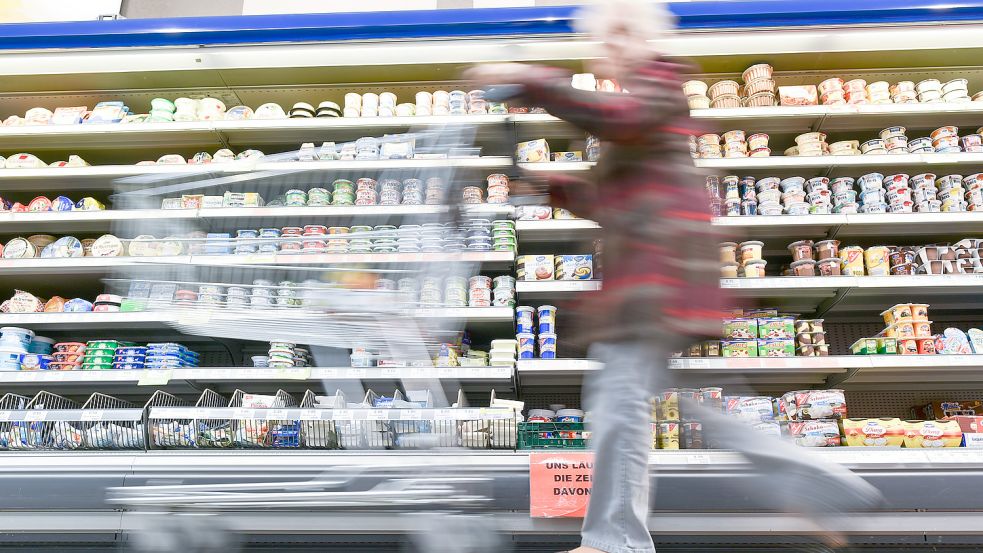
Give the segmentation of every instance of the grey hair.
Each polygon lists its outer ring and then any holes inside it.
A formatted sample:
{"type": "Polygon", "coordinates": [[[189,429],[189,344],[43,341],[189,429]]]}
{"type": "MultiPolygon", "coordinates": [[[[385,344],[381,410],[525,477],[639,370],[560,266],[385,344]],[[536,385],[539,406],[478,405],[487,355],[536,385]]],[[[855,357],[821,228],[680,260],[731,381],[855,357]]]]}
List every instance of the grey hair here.
{"type": "Polygon", "coordinates": [[[593,0],[579,10],[574,25],[577,32],[586,34],[593,39],[604,42],[614,28],[626,29],[628,33],[642,48],[651,48],[646,41],[663,39],[675,28],[676,18],[661,1],[645,0],[593,0]]]}

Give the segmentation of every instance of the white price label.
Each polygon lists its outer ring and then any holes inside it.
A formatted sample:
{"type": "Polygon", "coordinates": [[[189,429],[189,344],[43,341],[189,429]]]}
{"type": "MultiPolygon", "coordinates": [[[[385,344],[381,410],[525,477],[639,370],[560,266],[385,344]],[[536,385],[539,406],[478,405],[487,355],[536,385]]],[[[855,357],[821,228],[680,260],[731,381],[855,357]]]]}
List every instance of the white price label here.
{"type": "Polygon", "coordinates": [[[251,419],[255,418],[255,410],[251,409],[236,409],[233,416],[237,419],[251,419]]]}
{"type": "Polygon", "coordinates": [[[103,411],[99,410],[97,411],[83,411],[81,415],[81,421],[98,421],[102,420],[103,416],[103,411]]]}
{"type": "Polygon", "coordinates": [[[310,376],[311,368],[282,368],[278,370],[277,377],[282,379],[299,380],[307,380],[310,376]]]}
{"type": "Polygon", "coordinates": [[[459,409],[458,412],[460,419],[465,420],[476,420],[480,418],[481,414],[480,409],[468,408],[466,409],[459,409]]]}
{"type": "Polygon", "coordinates": [[[211,410],[199,408],[193,410],[193,418],[198,419],[204,419],[209,417],[210,411],[211,410]]]}
{"type": "Polygon", "coordinates": [[[388,420],[388,415],[387,410],[383,409],[369,409],[366,414],[367,420],[374,420],[378,421],[383,420],[388,420]]]}
{"type": "Polygon", "coordinates": [[[336,369],[324,369],[320,371],[321,378],[328,379],[334,379],[338,378],[339,371],[336,369]]]}
{"type": "Polygon", "coordinates": [[[435,413],[435,420],[455,420],[455,410],[451,409],[438,409],[435,413]]]}
{"type": "Polygon", "coordinates": [[[679,369],[683,367],[683,360],[678,358],[672,358],[668,360],[668,365],[670,369],[679,369]]]}
{"type": "Polygon", "coordinates": [[[411,371],[412,377],[417,378],[427,378],[430,371],[431,370],[426,368],[420,367],[414,367],[411,371]]]}
{"type": "Polygon", "coordinates": [[[315,420],[320,418],[320,414],[318,410],[312,409],[306,409],[301,411],[301,420],[315,420]]]}
{"type": "Polygon", "coordinates": [[[332,411],[332,418],[335,420],[347,420],[349,421],[354,420],[354,414],[352,410],[344,409],[337,409],[332,411]]]}
{"type": "Polygon", "coordinates": [[[347,370],[346,374],[348,378],[360,378],[358,379],[364,378],[367,374],[367,370],[363,368],[353,368],[347,370]]]}
{"type": "Polygon", "coordinates": [[[687,464],[692,464],[707,465],[710,463],[710,459],[709,455],[703,454],[691,454],[687,456],[687,464]]]}
{"type": "Polygon", "coordinates": [[[287,410],[276,409],[274,410],[268,410],[266,414],[266,420],[283,420],[287,418],[287,410]]]}
{"type": "Polygon", "coordinates": [[[710,366],[709,359],[692,358],[688,360],[689,366],[693,368],[706,368],[710,366]]]}
{"type": "Polygon", "coordinates": [[[0,421],[9,421],[11,414],[10,412],[4,411],[0,411],[0,421]]]}
{"type": "Polygon", "coordinates": [[[740,287],[742,281],[738,279],[721,279],[720,284],[721,288],[736,288],[740,287]]]}
{"type": "Polygon", "coordinates": [[[172,370],[149,369],[141,372],[137,385],[140,386],[153,386],[166,385],[172,377],[172,370]]]}
{"type": "Polygon", "coordinates": [[[450,367],[437,367],[438,378],[450,378],[454,376],[456,372],[454,368],[450,367]]]}
{"type": "Polygon", "coordinates": [[[421,420],[422,414],[420,410],[410,409],[405,409],[400,411],[400,420],[410,420],[412,421],[421,420]]]}
{"type": "Polygon", "coordinates": [[[381,373],[382,377],[393,378],[397,378],[399,375],[399,369],[393,368],[382,368],[381,373]]]}
{"type": "Polygon", "coordinates": [[[983,433],[964,433],[964,438],[966,443],[965,448],[972,448],[976,449],[983,448],[983,433]]]}
{"type": "Polygon", "coordinates": [[[26,421],[43,421],[47,419],[48,413],[45,411],[26,411],[24,419],[26,421]]]}

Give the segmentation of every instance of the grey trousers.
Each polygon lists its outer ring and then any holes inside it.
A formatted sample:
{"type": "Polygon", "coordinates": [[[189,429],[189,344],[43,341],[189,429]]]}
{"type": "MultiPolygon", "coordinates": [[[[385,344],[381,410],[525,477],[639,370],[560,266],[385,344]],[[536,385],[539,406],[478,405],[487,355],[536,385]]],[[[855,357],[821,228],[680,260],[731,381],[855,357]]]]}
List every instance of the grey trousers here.
{"type": "MultiPolygon", "coordinates": [[[[651,449],[651,397],[672,384],[667,361],[669,349],[650,342],[594,343],[588,355],[605,363],[604,369],[592,375],[586,386],[585,408],[590,412],[591,441],[595,456],[591,499],[582,529],[582,545],[599,549],[608,553],[653,553],[655,549],[647,524],[649,505],[649,457],[651,449]]],[[[804,474],[823,472],[842,480],[851,477],[846,469],[837,469],[810,457],[804,449],[753,430],[736,419],[702,408],[695,417],[703,423],[704,439],[739,452],[760,471],[778,478],[786,477],[797,483],[804,474]]]]}

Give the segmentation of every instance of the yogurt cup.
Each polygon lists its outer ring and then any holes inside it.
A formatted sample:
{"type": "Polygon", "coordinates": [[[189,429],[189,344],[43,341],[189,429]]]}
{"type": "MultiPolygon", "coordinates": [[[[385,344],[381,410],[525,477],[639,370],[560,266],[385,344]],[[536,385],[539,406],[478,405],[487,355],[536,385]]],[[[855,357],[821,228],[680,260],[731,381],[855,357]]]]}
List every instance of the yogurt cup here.
{"type": "Polygon", "coordinates": [[[752,259],[745,262],[743,267],[744,269],[744,276],[747,278],[763,278],[765,275],[765,270],[767,263],[767,261],[760,259],[752,259]]]}
{"type": "Polygon", "coordinates": [[[841,260],[836,257],[822,259],[816,263],[816,270],[820,276],[841,276],[841,260]]]}
{"type": "Polygon", "coordinates": [[[719,244],[720,254],[720,263],[737,263],[737,250],[738,244],[733,242],[725,242],[719,244]]]}
{"type": "Polygon", "coordinates": [[[805,259],[792,262],[790,266],[793,276],[816,276],[816,261],[809,259],[805,259]]]}
{"type": "Polygon", "coordinates": [[[518,359],[535,359],[535,353],[536,339],[534,334],[530,333],[518,333],[516,336],[518,343],[518,359]]]}
{"type": "Polygon", "coordinates": [[[780,181],[781,190],[786,193],[791,192],[802,191],[804,188],[805,179],[802,177],[790,177],[780,181]]]}
{"type": "Polygon", "coordinates": [[[760,260],[762,257],[762,252],[764,243],[760,241],[747,241],[741,243],[739,247],[740,261],[745,265],[752,260],[760,260]]]}
{"type": "Polygon", "coordinates": [[[785,209],[785,213],[789,215],[805,215],[809,214],[810,208],[810,204],[803,202],[798,202],[796,203],[788,204],[785,209]]]}
{"type": "Polygon", "coordinates": [[[763,202],[759,204],[758,209],[760,215],[766,215],[771,216],[782,215],[783,209],[781,205],[777,202],[763,202]]]}
{"type": "Polygon", "coordinates": [[[809,260],[813,260],[813,242],[810,240],[801,240],[792,243],[787,246],[788,249],[791,253],[794,261],[809,260]]]}
{"type": "Polygon", "coordinates": [[[534,322],[533,322],[535,310],[532,306],[516,306],[516,326],[518,334],[531,334],[534,330],[534,322]]]}
{"type": "Polygon", "coordinates": [[[731,263],[723,263],[721,266],[721,278],[738,278],[738,270],[740,266],[739,264],[733,262],[731,263]]]}
{"type": "Polygon", "coordinates": [[[539,323],[538,328],[539,333],[556,333],[556,307],[551,305],[544,305],[537,308],[538,318],[539,323]]]}
{"type": "Polygon", "coordinates": [[[556,359],[556,342],[557,336],[553,333],[542,333],[541,331],[537,338],[539,353],[539,358],[544,359],[556,359]]]}

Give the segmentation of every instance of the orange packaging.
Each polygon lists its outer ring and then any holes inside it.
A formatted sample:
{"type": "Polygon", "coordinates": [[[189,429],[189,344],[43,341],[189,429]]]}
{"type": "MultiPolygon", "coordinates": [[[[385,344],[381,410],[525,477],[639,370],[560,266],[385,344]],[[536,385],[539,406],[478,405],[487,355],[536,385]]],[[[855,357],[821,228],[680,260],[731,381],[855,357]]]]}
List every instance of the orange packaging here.
{"type": "Polygon", "coordinates": [[[945,420],[955,421],[959,426],[963,433],[983,433],[983,416],[954,416],[948,417],[945,420]]]}
{"type": "Polygon", "coordinates": [[[958,423],[953,420],[909,420],[904,423],[905,430],[904,447],[909,448],[925,448],[958,447],[962,441],[962,431],[958,423]]]}
{"type": "Polygon", "coordinates": [[[840,249],[841,269],[841,274],[849,276],[864,276],[864,249],[858,246],[848,246],[840,249]]]}
{"type": "Polygon", "coordinates": [[[900,447],[904,441],[905,435],[905,428],[900,418],[880,418],[866,419],[859,418],[855,419],[843,419],[842,424],[847,446],[861,447],[870,446],[887,446],[900,447]]]}

